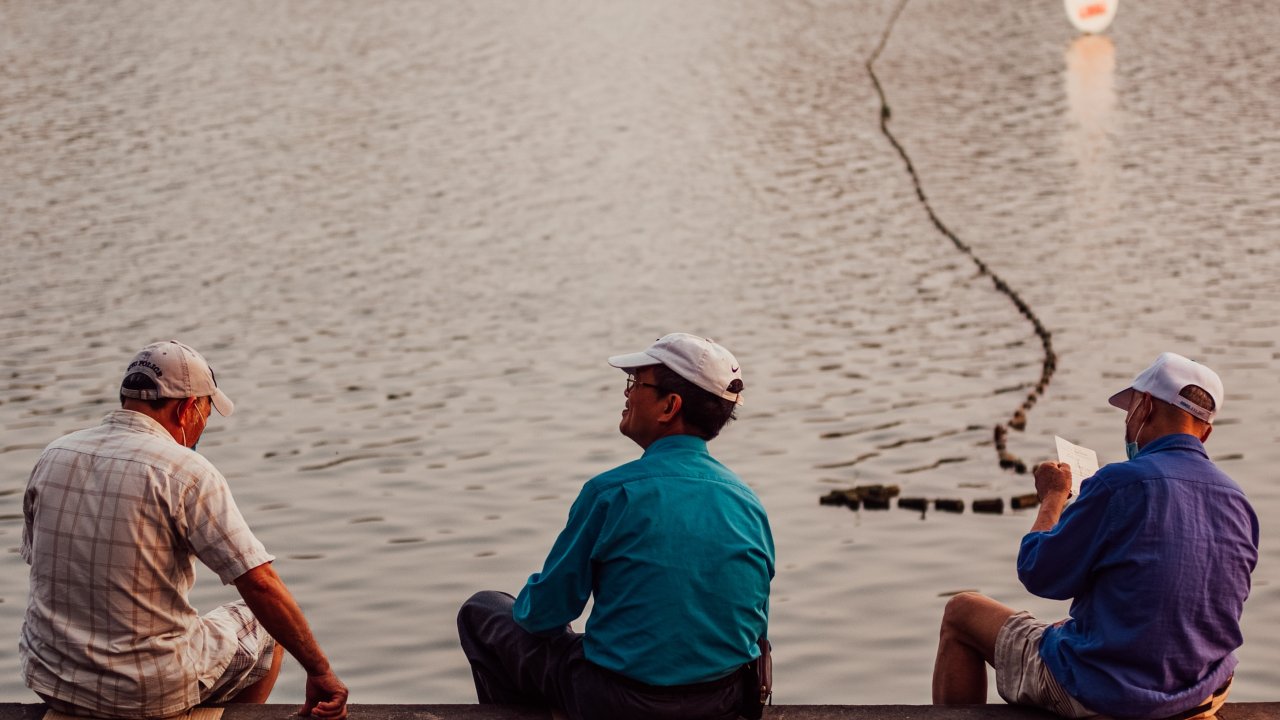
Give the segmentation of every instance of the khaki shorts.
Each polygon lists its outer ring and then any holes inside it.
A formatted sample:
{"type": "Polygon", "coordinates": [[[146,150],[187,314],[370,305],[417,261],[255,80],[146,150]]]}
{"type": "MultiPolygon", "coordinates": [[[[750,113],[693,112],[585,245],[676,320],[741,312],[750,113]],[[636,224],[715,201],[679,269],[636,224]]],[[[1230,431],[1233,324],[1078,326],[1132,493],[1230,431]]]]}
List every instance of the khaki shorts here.
{"type": "MultiPolygon", "coordinates": [[[[1037,620],[1023,610],[1011,616],[1002,627],[997,637],[995,655],[997,690],[1001,697],[1011,704],[1028,705],[1044,709],[1066,718],[1091,718],[1103,720],[1107,717],[1085,707],[1065,691],[1044,664],[1039,653],[1043,633],[1049,624],[1037,620]]],[[[1226,684],[1193,710],[1173,716],[1179,720],[1200,720],[1213,717],[1227,698],[1232,683],[1230,679],[1226,684]]]]}

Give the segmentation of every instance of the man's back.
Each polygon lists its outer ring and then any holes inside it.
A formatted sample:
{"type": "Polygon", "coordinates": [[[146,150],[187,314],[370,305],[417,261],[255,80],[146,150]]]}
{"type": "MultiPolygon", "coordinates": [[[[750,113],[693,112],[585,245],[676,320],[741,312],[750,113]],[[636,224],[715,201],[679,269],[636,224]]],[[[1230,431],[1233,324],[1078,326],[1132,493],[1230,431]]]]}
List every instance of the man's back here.
{"type": "Polygon", "coordinates": [[[1250,574],[1257,560],[1258,525],[1256,516],[1240,488],[1209,461],[1200,442],[1190,435],[1171,435],[1149,443],[1133,461],[1109,465],[1082,486],[1081,496],[1051,532],[1027,535],[1019,559],[1019,574],[1030,591],[1050,598],[1074,598],[1070,621],[1045,631],[1041,654],[1063,686],[1088,706],[1121,715],[1161,715],[1163,707],[1180,707],[1209,695],[1228,679],[1236,664],[1233,651],[1243,643],[1238,621],[1250,589],[1250,574]]]}
{"type": "MultiPolygon", "coordinates": [[[[583,643],[589,660],[601,666],[652,685],[677,685],[706,681],[726,675],[754,657],[757,640],[766,629],[769,580],[773,574],[773,545],[765,511],[751,490],[706,452],[706,442],[691,436],[673,436],[655,442],[640,459],[595,477],[586,485],[570,514],[569,524],[548,557],[548,568],[586,552],[592,569],[591,586],[577,589],[594,593],[595,600],[583,643]]],[[[516,605],[516,619],[527,627],[541,628],[551,612],[571,614],[574,608],[553,608],[563,590],[553,568],[550,587],[543,588],[544,573],[531,578],[516,605]]]]}
{"type": "Polygon", "coordinates": [[[273,559],[249,532],[221,475],[205,459],[172,441],[160,424],[140,413],[118,409],[100,425],[65,437],[48,446],[33,471],[24,502],[25,522],[22,555],[32,567],[30,599],[20,641],[20,655],[28,684],[35,690],[86,708],[131,709],[151,716],[178,713],[199,702],[198,681],[211,682],[221,674],[236,642],[235,628],[202,620],[187,601],[197,555],[227,583],[250,569],[273,559]],[[221,668],[204,661],[221,658],[221,668]]]}

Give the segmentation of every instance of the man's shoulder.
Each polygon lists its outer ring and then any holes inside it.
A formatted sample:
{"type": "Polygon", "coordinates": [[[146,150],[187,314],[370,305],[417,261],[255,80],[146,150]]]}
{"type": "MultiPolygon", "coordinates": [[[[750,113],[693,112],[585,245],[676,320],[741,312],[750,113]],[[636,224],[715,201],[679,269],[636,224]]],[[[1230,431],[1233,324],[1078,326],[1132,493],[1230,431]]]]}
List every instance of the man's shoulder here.
{"type": "Polygon", "coordinates": [[[185,483],[193,483],[210,480],[225,481],[213,463],[202,455],[166,438],[125,427],[104,424],[69,433],[50,443],[42,453],[41,459],[46,460],[58,457],[78,456],[134,465],[148,470],[147,475],[157,474],[185,483]]]}
{"type": "Polygon", "coordinates": [[[657,457],[642,457],[610,469],[591,478],[583,487],[580,497],[595,497],[606,496],[623,491],[647,492],[669,483],[677,483],[682,492],[726,492],[747,497],[751,502],[760,503],[752,489],[731,470],[708,455],[704,453],[690,457],[669,454],[657,457]]]}
{"type": "Polygon", "coordinates": [[[1175,495],[1198,494],[1206,492],[1244,495],[1242,488],[1226,473],[1201,452],[1175,451],[1141,455],[1131,460],[1109,464],[1100,469],[1086,485],[1096,483],[1092,489],[1096,492],[1107,492],[1119,495],[1158,493],[1175,495]]]}
{"type": "Polygon", "coordinates": [[[642,480],[652,475],[651,469],[645,466],[644,458],[638,458],[604,471],[590,478],[583,486],[583,494],[599,494],[614,490],[628,483],[642,480]]]}

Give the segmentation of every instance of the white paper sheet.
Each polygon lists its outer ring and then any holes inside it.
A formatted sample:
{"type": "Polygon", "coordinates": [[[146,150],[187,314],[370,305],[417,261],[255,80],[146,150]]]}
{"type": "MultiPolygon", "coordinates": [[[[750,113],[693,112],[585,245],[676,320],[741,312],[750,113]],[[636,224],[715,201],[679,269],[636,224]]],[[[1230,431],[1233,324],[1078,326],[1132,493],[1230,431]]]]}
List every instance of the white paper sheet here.
{"type": "Polygon", "coordinates": [[[1058,458],[1059,462],[1066,463],[1071,466],[1072,478],[1072,493],[1078,493],[1079,484],[1096,473],[1099,467],[1096,452],[1090,449],[1072,443],[1059,436],[1055,436],[1058,458]]]}

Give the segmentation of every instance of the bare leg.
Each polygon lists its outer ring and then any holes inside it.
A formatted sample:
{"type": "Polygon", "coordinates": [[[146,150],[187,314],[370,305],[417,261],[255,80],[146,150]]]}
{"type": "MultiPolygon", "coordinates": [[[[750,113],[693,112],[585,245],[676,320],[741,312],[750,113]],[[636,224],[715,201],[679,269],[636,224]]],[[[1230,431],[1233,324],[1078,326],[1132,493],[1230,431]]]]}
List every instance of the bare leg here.
{"type": "Polygon", "coordinates": [[[996,639],[1001,628],[1015,610],[978,593],[962,593],[955,596],[947,603],[942,620],[939,643],[932,682],[933,704],[940,705],[983,704],[987,702],[987,680],[986,665],[994,665],[996,639]]]}
{"type": "Polygon", "coordinates": [[[262,704],[267,701],[280,672],[284,655],[284,648],[278,642],[275,646],[270,670],[264,677],[257,682],[245,688],[235,696],[228,700],[227,703],[246,704],[262,704]]]}

